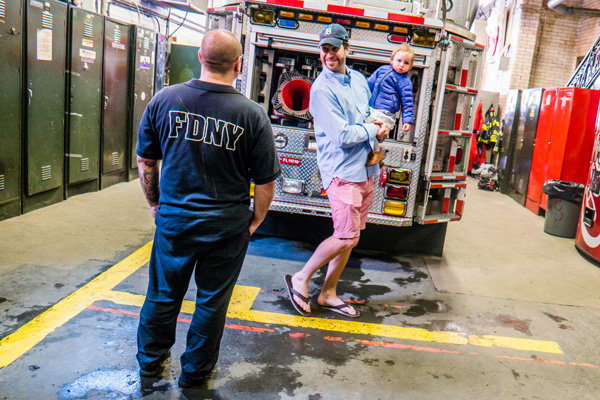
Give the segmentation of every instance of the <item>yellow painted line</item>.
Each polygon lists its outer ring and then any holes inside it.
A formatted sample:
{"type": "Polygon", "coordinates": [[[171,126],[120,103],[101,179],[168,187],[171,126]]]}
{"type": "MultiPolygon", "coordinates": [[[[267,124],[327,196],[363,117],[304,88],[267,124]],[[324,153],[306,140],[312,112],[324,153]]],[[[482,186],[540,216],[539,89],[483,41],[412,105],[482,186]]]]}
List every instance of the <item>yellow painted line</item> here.
{"type": "Polygon", "coordinates": [[[96,301],[103,300],[109,291],[146,263],[148,262],[152,243],[150,242],[139,249],[126,258],[103,273],[20,328],[12,334],[0,340],[0,368],[6,367],[44,339],[48,335],[67,322],[96,301]]]}
{"type": "MultiPolygon", "coordinates": [[[[519,350],[562,354],[560,347],[556,342],[483,335],[467,337],[463,334],[450,332],[430,331],[424,329],[375,324],[353,321],[311,318],[253,310],[251,308],[261,288],[237,285],[234,290],[227,317],[267,324],[274,324],[315,329],[402,339],[488,347],[501,347],[519,350]]],[[[0,368],[6,367],[45,338],[51,333],[97,301],[111,301],[118,304],[141,307],[145,296],[111,290],[142,266],[149,261],[152,243],[151,241],[81,288],[0,341],[0,368]]],[[[192,314],[194,310],[194,302],[183,301],[182,312],[192,314]]]]}
{"type": "MultiPolygon", "coordinates": [[[[485,335],[481,336],[467,336],[460,333],[437,331],[429,331],[424,329],[367,323],[362,322],[330,319],[323,319],[251,310],[252,305],[260,291],[258,287],[236,285],[229,306],[227,317],[266,324],[272,324],[364,335],[368,335],[409,340],[435,342],[460,345],[471,345],[483,347],[499,347],[527,351],[561,354],[564,354],[556,342],[485,335]]],[[[144,296],[112,291],[107,299],[118,304],[141,307],[144,300],[144,296]]],[[[182,307],[184,313],[194,314],[194,301],[184,301],[182,307]]]]}
{"type": "Polygon", "coordinates": [[[230,304],[227,316],[231,318],[235,318],[263,323],[278,324],[323,330],[388,337],[411,340],[437,342],[464,345],[468,344],[485,347],[501,347],[519,350],[564,354],[559,345],[555,342],[495,336],[468,336],[460,333],[436,331],[429,331],[424,329],[366,323],[354,321],[323,319],[256,311],[250,309],[261,288],[236,286],[230,304]]]}

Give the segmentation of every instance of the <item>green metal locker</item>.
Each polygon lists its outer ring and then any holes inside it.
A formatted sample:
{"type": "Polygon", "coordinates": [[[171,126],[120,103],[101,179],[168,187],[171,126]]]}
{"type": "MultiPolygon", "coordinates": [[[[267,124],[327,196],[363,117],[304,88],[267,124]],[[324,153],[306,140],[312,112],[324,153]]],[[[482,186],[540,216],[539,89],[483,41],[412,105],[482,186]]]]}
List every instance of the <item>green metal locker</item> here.
{"type": "Polygon", "coordinates": [[[68,64],[67,121],[66,161],[67,165],[67,197],[81,193],[98,190],[100,169],[99,164],[102,105],[102,63],[103,57],[104,17],[78,8],[70,7],[70,52],[68,64]]]}
{"type": "Polygon", "coordinates": [[[23,199],[23,212],[28,212],[63,200],[64,164],[64,139],[65,85],[67,8],[65,4],[49,0],[27,0],[26,5],[26,46],[27,56],[25,77],[27,97],[25,111],[25,195],[23,199]]]}
{"type": "Polygon", "coordinates": [[[0,61],[0,184],[0,221],[20,214],[21,210],[21,145],[22,67],[23,28],[22,11],[23,5],[21,1],[9,0],[0,0],[0,61]]]}
{"type": "Polygon", "coordinates": [[[144,111],[153,94],[154,75],[155,69],[156,35],[154,31],[140,27],[136,27],[134,35],[135,53],[133,67],[133,99],[132,128],[130,136],[130,148],[129,179],[138,179],[136,145],[139,125],[144,111]]]}
{"type": "Polygon", "coordinates": [[[104,78],[103,89],[103,107],[101,145],[101,178],[100,185],[102,189],[127,180],[127,143],[129,136],[130,126],[129,119],[130,115],[129,88],[129,58],[131,31],[130,25],[119,23],[105,18],[103,74],[104,78]]]}

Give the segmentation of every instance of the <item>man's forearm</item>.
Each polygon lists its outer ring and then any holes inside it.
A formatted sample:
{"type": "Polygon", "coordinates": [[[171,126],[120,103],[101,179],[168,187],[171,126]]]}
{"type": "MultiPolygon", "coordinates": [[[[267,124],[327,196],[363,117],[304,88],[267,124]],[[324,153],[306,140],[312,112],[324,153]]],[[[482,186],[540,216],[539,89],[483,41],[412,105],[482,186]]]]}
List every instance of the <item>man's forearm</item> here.
{"type": "Polygon", "coordinates": [[[253,234],[257,228],[258,228],[265,218],[270,206],[272,200],[274,195],[275,181],[269,183],[261,185],[255,185],[254,194],[254,199],[253,216],[250,225],[250,233],[253,234]]]}
{"type": "Polygon", "coordinates": [[[141,185],[145,196],[149,204],[153,210],[153,216],[155,216],[156,207],[158,207],[160,194],[159,185],[159,174],[158,161],[156,160],[145,159],[137,156],[138,171],[141,185]]]}

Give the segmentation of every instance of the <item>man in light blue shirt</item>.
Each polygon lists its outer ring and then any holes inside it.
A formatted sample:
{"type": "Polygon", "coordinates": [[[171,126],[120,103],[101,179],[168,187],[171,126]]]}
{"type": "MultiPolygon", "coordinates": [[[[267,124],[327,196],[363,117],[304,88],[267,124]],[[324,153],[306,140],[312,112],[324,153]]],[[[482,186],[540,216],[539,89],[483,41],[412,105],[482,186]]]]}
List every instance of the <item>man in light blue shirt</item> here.
{"type": "Polygon", "coordinates": [[[373,196],[373,176],[379,172],[378,164],[367,168],[364,163],[376,140],[381,141],[388,137],[390,129],[383,123],[366,123],[370,96],[370,91],[365,77],[360,73],[347,67],[345,62],[349,52],[348,34],[345,28],[337,23],[324,27],[319,36],[320,58],[323,64],[323,70],[311,87],[310,100],[310,111],[313,116],[317,146],[317,159],[323,183],[330,201],[334,230],[334,234],[321,243],[301,271],[293,275],[286,275],[285,282],[292,305],[303,316],[310,316],[308,289],[310,280],[315,272],[328,263],[327,274],[317,303],[321,308],[354,318],[360,315],[358,311],[340,299],[336,294],[337,283],[353,249],[359,241],[360,231],[365,228],[368,210],[373,196]]]}

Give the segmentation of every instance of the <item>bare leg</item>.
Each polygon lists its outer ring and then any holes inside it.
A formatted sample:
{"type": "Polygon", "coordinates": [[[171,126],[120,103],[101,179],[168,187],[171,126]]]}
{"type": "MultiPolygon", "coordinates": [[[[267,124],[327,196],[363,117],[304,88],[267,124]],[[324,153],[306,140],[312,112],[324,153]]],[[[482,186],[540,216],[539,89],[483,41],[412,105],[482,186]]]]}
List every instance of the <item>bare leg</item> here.
{"type": "MultiPolygon", "coordinates": [[[[308,288],[310,280],[316,271],[326,264],[330,262],[325,282],[325,286],[330,286],[330,281],[333,282],[332,278],[334,278],[334,294],[335,288],[351,252],[352,248],[358,243],[358,237],[350,239],[341,239],[331,236],[323,241],[317,248],[311,257],[300,271],[292,276],[292,284],[293,288],[305,296],[308,296],[308,288]],[[332,268],[332,264],[337,266],[332,268]],[[344,257],[340,257],[343,253],[344,257]]],[[[310,305],[306,303],[301,299],[294,295],[294,301],[303,309],[308,312],[310,311],[310,305]]],[[[337,304],[342,303],[340,300],[337,304]]]]}
{"type": "MultiPolygon", "coordinates": [[[[351,248],[339,254],[339,255],[329,262],[327,273],[323,287],[317,300],[318,304],[325,305],[334,306],[342,304],[343,302],[337,295],[337,285],[351,253],[352,249],[351,248]]],[[[349,306],[341,309],[352,315],[356,314],[356,310],[349,306]]]]}

